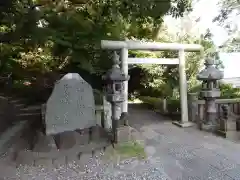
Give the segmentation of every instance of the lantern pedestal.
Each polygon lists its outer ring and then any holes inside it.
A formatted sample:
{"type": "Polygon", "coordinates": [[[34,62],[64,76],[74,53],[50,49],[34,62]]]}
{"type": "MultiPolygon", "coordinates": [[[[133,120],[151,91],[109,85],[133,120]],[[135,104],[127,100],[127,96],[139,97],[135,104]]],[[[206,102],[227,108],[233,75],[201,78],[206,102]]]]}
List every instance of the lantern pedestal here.
{"type": "Polygon", "coordinates": [[[142,137],[139,132],[135,129],[129,126],[122,126],[118,128],[117,127],[116,134],[117,132],[117,136],[118,138],[116,143],[115,141],[115,144],[119,144],[136,141],[141,144],[145,143],[144,142],[143,138],[142,137]]]}
{"type": "Polygon", "coordinates": [[[178,121],[174,121],[171,123],[179,127],[186,128],[187,127],[191,127],[195,125],[194,123],[190,122],[182,122],[178,121]]]}
{"type": "Polygon", "coordinates": [[[128,126],[122,126],[118,128],[117,129],[117,136],[118,138],[116,143],[122,143],[131,141],[131,128],[128,126]]]}

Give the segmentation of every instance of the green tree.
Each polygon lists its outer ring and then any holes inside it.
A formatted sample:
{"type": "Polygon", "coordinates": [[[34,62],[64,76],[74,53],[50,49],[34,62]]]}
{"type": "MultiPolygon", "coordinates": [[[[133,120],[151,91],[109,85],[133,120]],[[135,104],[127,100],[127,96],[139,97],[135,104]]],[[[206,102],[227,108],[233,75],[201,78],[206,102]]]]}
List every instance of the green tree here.
{"type": "Polygon", "coordinates": [[[91,1],[77,0],[71,0],[67,1],[63,0],[54,1],[50,0],[10,0],[1,4],[0,20],[1,38],[1,50],[0,57],[2,61],[1,68],[3,71],[8,66],[14,64],[21,69],[42,72],[42,73],[64,69],[73,64],[92,73],[97,73],[101,74],[109,65],[109,54],[100,50],[100,39],[112,39],[119,40],[127,38],[150,39],[161,23],[164,14],[169,13],[176,17],[182,16],[184,11],[190,10],[191,6],[190,1],[174,0],[176,1],[164,0],[157,1],[153,0],[135,0],[131,1],[109,0],[95,0],[91,1]]]}
{"type": "MultiPolygon", "coordinates": [[[[144,72],[145,76],[142,81],[144,88],[140,90],[140,94],[145,96],[146,95],[155,97],[174,98],[179,98],[179,74],[177,65],[147,65],[143,64],[145,65],[140,65],[144,72]]],[[[204,47],[205,51],[205,56],[212,56],[216,49],[211,39],[211,35],[208,31],[204,36],[201,36],[201,38],[197,38],[188,34],[181,36],[177,35],[169,34],[166,27],[162,27],[161,32],[159,35],[159,42],[171,42],[194,43],[200,43],[204,47]]],[[[190,52],[186,54],[186,70],[188,85],[188,89],[189,91],[198,84],[196,77],[200,69],[203,65],[203,60],[200,53],[190,52]]],[[[145,53],[141,52],[135,53],[135,56],[144,57],[174,58],[178,58],[178,52],[170,52],[166,51],[164,52],[159,52],[145,53]]]]}
{"type": "Polygon", "coordinates": [[[218,22],[218,24],[222,26],[228,32],[229,36],[229,37],[226,42],[223,43],[222,48],[225,51],[229,52],[238,51],[240,48],[240,33],[238,25],[238,21],[240,13],[240,1],[238,0],[222,0],[219,2],[220,12],[214,19],[213,22],[218,22]]]}

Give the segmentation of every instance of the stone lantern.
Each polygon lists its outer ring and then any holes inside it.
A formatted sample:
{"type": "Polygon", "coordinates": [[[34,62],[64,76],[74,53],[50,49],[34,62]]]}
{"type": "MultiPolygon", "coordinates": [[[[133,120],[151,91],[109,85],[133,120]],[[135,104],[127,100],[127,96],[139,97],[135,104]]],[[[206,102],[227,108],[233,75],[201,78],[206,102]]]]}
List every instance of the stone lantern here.
{"type": "Polygon", "coordinates": [[[205,69],[200,72],[197,77],[198,80],[203,81],[202,84],[202,88],[200,92],[200,97],[205,100],[206,104],[206,115],[205,124],[206,122],[210,126],[213,131],[216,131],[217,125],[217,116],[216,101],[215,103],[216,98],[220,97],[220,91],[218,81],[219,80],[223,78],[223,72],[216,68],[214,60],[208,58],[205,62],[205,69]]]}
{"type": "Polygon", "coordinates": [[[119,127],[119,120],[118,110],[120,109],[121,103],[125,101],[124,90],[124,81],[125,81],[129,80],[129,76],[126,76],[121,70],[119,66],[119,57],[116,52],[114,52],[113,63],[113,65],[111,69],[107,72],[105,76],[103,76],[103,79],[105,83],[105,89],[106,97],[107,101],[111,103],[112,111],[112,122],[113,136],[113,140],[116,144],[118,140],[117,134],[117,130],[119,127]]]}

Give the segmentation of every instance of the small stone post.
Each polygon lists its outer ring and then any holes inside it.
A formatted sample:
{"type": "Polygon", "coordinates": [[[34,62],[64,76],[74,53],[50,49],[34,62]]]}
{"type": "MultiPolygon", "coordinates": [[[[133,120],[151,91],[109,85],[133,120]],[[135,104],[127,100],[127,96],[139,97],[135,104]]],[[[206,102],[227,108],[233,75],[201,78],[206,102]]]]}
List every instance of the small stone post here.
{"type": "Polygon", "coordinates": [[[104,116],[104,121],[105,127],[104,127],[107,131],[111,129],[112,127],[112,120],[111,118],[112,114],[111,103],[108,102],[105,95],[104,97],[103,95],[103,100],[104,116]]]}
{"type": "Polygon", "coordinates": [[[223,105],[221,106],[222,110],[222,116],[220,120],[220,124],[218,132],[225,137],[226,137],[226,133],[228,129],[227,124],[227,122],[229,114],[228,111],[229,113],[229,109],[228,105],[223,105]]]}
{"type": "Polygon", "coordinates": [[[189,104],[188,102],[189,108],[189,118],[191,122],[195,122],[197,121],[196,117],[197,119],[198,110],[198,106],[197,102],[198,98],[198,93],[189,93],[189,104]]]}
{"type": "Polygon", "coordinates": [[[121,114],[121,103],[117,102],[111,102],[111,107],[112,115],[111,119],[112,117],[112,124],[113,134],[113,138],[115,143],[118,143],[119,139],[118,138],[118,130],[121,125],[120,123],[122,123],[119,121],[123,121],[122,120],[119,115],[120,112],[121,114]]]}
{"type": "Polygon", "coordinates": [[[199,130],[202,130],[202,123],[204,120],[204,116],[205,118],[204,114],[205,116],[204,109],[204,104],[199,104],[198,107],[198,116],[197,123],[199,130]]]}
{"type": "MultiPolygon", "coordinates": [[[[121,113],[121,118],[124,122],[124,125],[128,125],[128,80],[124,81],[124,99],[125,99],[123,103],[122,102],[121,113]]],[[[122,48],[121,51],[121,69],[125,76],[128,76],[128,49],[126,48],[122,48]]]]}

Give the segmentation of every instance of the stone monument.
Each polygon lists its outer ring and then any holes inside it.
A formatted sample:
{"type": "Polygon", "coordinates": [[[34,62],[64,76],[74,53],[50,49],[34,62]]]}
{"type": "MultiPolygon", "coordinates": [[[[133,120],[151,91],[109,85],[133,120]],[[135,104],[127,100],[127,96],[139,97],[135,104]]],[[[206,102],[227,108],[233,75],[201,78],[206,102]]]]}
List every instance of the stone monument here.
{"type": "Polygon", "coordinates": [[[69,73],[56,82],[52,93],[46,104],[45,122],[45,127],[46,135],[52,135],[60,133],[67,131],[73,131],[79,129],[83,129],[92,127],[96,126],[95,107],[94,97],[93,90],[90,84],[87,83],[79,74],[75,73],[69,73]]]}

